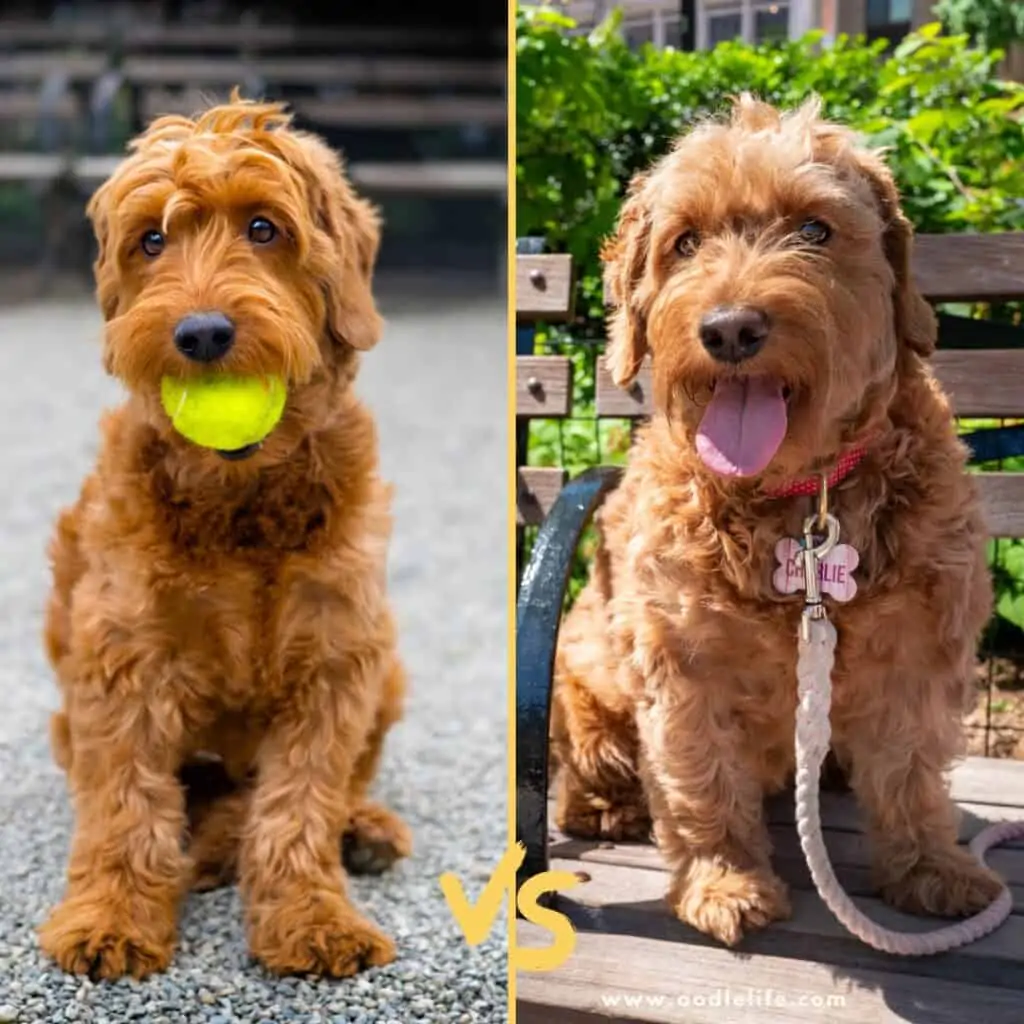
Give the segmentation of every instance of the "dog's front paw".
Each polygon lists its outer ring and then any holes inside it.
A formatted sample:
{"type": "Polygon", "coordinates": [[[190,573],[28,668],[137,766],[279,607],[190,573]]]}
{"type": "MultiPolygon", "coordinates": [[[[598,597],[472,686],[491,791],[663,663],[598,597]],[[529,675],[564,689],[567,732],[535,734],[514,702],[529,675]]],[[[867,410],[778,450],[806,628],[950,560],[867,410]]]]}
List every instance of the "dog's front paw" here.
{"type": "Polygon", "coordinates": [[[992,903],[1004,888],[1004,884],[1000,878],[981,864],[965,848],[954,847],[925,853],[901,877],[882,881],[882,895],[886,901],[899,909],[913,913],[951,917],[968,916],[978,912],[992,903]]]}
{"type": "Polygon", "coordinates": [[[128,974],[138,978],[166,969],[171,961],[175,939],[173,908],[131,907],[110,898],[72,896],[59,905],[39,931],[40,947],[67,972],[90,975],[94,980],[118,978],[128,974]]]}
{"type": "Polygon", "coordinates": [[[354,873],[379,874],[391,867],[398,859],[410,856],[412,852],[412,834],[410,829],[396,814],[380,804],[367,801],[355,806],[343,839],[343,852],[345,866],[354,873]]]}
{"type": "Polygon", "coordinates": [[[268,905],[258,906],[251,910],[250,945],[252,954],[274,973],[285,975],[306,974],[347,977],[367,968],[386,965],[395,959],[396,950],[393,942],[368,921],[360,917],[340,893],[319,889],[268,905]]]}
{"type": "Polygon", "coordinates": [[[688,865],[683,876],[674,880],[669,897],[676,916],[685,923],[729,946],[737,944],[747,932],[765,927],[773,921],[790,917],[791,909],[785,884],[767,868],[742,870],[728,867],[717,861],[709,860],[688,865]]]}

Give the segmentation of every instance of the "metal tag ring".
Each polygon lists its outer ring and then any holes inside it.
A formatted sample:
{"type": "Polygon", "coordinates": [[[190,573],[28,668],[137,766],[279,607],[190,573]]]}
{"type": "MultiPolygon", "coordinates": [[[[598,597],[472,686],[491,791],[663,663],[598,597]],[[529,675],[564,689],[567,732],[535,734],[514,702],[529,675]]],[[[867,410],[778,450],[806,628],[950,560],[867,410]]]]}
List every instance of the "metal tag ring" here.
{"type": "MultiPolygon", "coordinates": [[[[837,518],[829,512],[825,514],[825,523],[827,532],[825,538],[817,545],[810,549],[816,559],[820,560],[832,550],[838,542],[840,534],[840,527],[837,518]]],[[[804,531],[805,543],[810,545],[814,535],[814,528],[819,520],[818,514],[808,516],[804,523],[804,531]]]]}

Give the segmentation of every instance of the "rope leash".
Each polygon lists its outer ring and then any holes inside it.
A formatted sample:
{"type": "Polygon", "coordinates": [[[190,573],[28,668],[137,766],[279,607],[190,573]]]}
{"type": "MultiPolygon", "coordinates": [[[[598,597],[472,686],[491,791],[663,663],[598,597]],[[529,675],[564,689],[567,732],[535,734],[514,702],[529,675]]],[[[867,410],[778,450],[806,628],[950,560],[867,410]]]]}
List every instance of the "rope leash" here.
{"type": "MultiPolygon", "coordinates": [[[[904,933],[885,928],[863,915],[840,885],[828,856],[823,837],[820,812],[820,774],[830,743],[831,678],[837,639],[836,629],[826,616],[819,581],[819,566],[838,546],[839,526],[835,517],[827,513],[827,488],[823,486],[818,515],[809,517],[804,527],[804,542],[800,547],[806,598],[800,629],[797,670],[798,680],[798,705],[796,723],[796,822],[802,848],[814,885],[831,912],[848,931],[872,947],[888,953],[910,956],[932,955],[968,944],[998,928],[1012,912],[1012,896],[1006,884],[997,899],[984,910],[966,920],[925,933],[904,933]],[[814,544],[814,525],[828,529],[823,542],[814,544]]],[[[1024,837],[1024,822],[1000,822],[987,827],[970,843],[970,851],[984,864],[987,849],[1010,839],[1024,837]]]]}

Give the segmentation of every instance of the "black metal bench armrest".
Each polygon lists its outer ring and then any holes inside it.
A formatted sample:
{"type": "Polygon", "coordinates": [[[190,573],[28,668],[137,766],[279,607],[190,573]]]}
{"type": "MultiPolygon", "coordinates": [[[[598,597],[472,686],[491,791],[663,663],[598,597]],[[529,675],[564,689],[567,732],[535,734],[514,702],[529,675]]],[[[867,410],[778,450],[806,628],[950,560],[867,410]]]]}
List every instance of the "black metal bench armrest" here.
{"type": "Polygon", "coordinates": [[[615,467],[593,467],[567,483],[541,527],[522,578],[517,607],[516,652],[516,731],[517,837],[527,850],[519,875],[520,884],[529,877],[547,870],[547,825],[549,725],[555,653],[566,588],[580,537],[606,494],[619,482],[621,470],[615,467]]]}

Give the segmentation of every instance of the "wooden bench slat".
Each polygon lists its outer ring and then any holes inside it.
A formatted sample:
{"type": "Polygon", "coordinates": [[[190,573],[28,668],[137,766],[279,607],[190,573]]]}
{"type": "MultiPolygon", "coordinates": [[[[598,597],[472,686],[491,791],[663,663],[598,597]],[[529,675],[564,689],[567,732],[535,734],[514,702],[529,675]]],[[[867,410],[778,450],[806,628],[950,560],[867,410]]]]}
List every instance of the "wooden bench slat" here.
{"type": "Polygon", "coordinates": [[[915,240],[913,266],[916,283],[924,295],[933,302],[1010,300],[1024,296],[1024,231],[988,234],[918,235],[915,240]]]}
{"type": "MultiPolygon", "coordinates": [[[[688,943],[698,939],[698,933],[675,919],[665,905],[666,873],[591,862],[584,869],[589,879],[569,891],[565,897],[585,908],[600,909],[603,916],[609,919],[615,910],[623,910],[623,921],[632,921],[631,931],[688,943]]],[[[837,921],[816,893],[795,889],[790,892],[794,913],[789,921],[773,922],[764,932],[746,937],[744,946],[752,952],[762,951],[767,947],[780,950],[787,948],[794,955],[812,955],[811,950],[820,949],[823,961],[829,960],[823,939],[836,944],[831,953],[840,953],[839,961],[855,953],[865,965],[876,958],[893,959],[870,948],[854,937],[837,921]]],[[[1013,914],[998,930],[958,950],[955,959],[974,968],[994,964],[1024,980],[1024,915],[1013,914]]],[[[882,926],[911,933],[933,930],[939,923],[934,918],[903,913],[874,898],[853,897],[860,910],[882,926]]],[[[572,872],[581,870],[579,861],[557,859],[551,861],[551,870],[572,872]]],[[[926,969],[925,958],[916,958],[918,970],[926,969]]]]}
{"type": "MultiPolygon", "coordinates": [[[[939,350],[932,358],[932,366],[943,387],[950,396],[955,414],[961,417],[1019,417],[1024,415],[1024,349],[999,350],[939,350]]],[[[602,357],[598,360],[597,399],[598,416],[637,418],[651,415],[653,408],[650,357],[646,359],[632,387],[628,390],[619,387],[614,383],[602,357]]]]}
{"type": "MultiPolygon", "coordinates": [[[[405,191],[419,194],[503,196],[506,189],[506,172],[503,164],[475,161],[440,161],[424,163],[352,163],[347,169],[355,185],[378,191],[405,191]]],[[[82,156],[69,163],[58,154],[37,154],[14,153],[0,155],[0,181],[30,181],[55,177],[68,166],[78,181],[94,187],[113,173],[123,158],[117,155],[82,156]]]]}
{"type": "MultiPolygon", "coordinates": [[[[296,98],[292,105],[297,113],[312,121],[328,126],[356,126],[381,128],[407,127],[435,128],[477,123],[492,126],[504,124],[507,116],[507,107],[503,98],[482,96],[458,97],[396,96],[370,94],[334,99],[296,98]]],[[[507,187],[507,173],[501,164],[504,175],[503,187],[507,187]]]]}
{"type": "Polygon", "coordinates": [[[505,165],[498,161],[449,161],[399,162],[354,162],[347,168],[354,184],[379,192],[406,192],[419,195],[471,195],[488,196],[501,201],[507,192],[507,173],[505,165]]]}
{"type": "Polygon", "coordinates": [[[539,320],[562,322],[571,320],[573,311],[572,257],[566,254],[546,254],[542,255],[517,255],[516,260],[516,307],[517,321],[524,322],[539,320]]]}
{"type": "Polygon", "coordinates": [[[60,74],[72,80],[88,80],[98,77],[108,65],[108,58],[102,54],[92,54],[56,52],[39,54],[27,53],[5,54],[0,61],[0,82],[40,82],[51,75],[60,74]]]}
{"type": "Polygon", "coordinates": [[[977,477],[982,500],[985,509],[986,521],[990,535],[995,538],[1024,537],[1024,473],[978,473],[977,477]]]}
{"type": "MultiPolygon", "coordinates": [[[[178,56],[146,55],[126,57],[121,70],[125,80],[134,84],[240,84],[253,75],[269,83],[299,86],[368,86],[449,88],[455,86],[468,86],[498,88],[504,84],[506,75],[505,65],[498,61],[469,61],[465,60],[335,57],[290,57],[246,59],[227,59],[204,56],[178,56]]],[[[38,57],[25,60],[25,67],[31,69],[40,64],[38,57]]]]}
{"type": "Polygon", "coordinates": [[[940,350],[931,358],[934,370],[945,391],[950,395],[955,414],[961,417],[1021,417],[1024,413],[1024,349],[1001,350],[940,350]]]}
{"type": "MultiPolygon", "coordinates": [[[[637,843],[601,843],[556,834],[550,849],[551,857],[563,860],[577,860],[584,864],[593,862],[667,873],[667,867],[660,852],[653,844],[637,843]]],[[[839,831],[826,827],[824,831],[830,859],[836,870],[847,869],[855,887],[849,891],[854,895],[877,896],[877,890],[870,878],[870,843],[862,832],[839,831]]],[[[773,847],[772,863],[789,883],[811,892],[813,887],[794,824],[769,826],[773,847]]],[[[1014,913],[1024,913],[1024,846],[1018,843],[998,847],[988,852],[987,863],[1014,889],[1014,913]]],[[[1024,816],[1022,811],[1016,821],[1024,816]]]]}
{"type": "MultiPolygon", "coordinates": [[[[600,1020],[605,1024],[645,1022],[672,1024],[786,1024],[795,1020],[815,1024],[834,1024],[838,1021],[870,1021],[879,1024],[905,1024],[909,1020],[943,1024],[984,1021],[988,1024],[1016,1024],[1020,1019],[1020,993],[1007,989],[932,978],[926,980],[876,967],[841,973],[826,964],[799,961],[769,953],[745,954],[741,960],[731,951],[713,946],[670,943],[640,936],[580,931],[572,957],[555,971],[539,973],[521,972],[516,978],[517,1020],[521,1024],[580,1023],[600,1020]],[[619,1006],[608,1004],[619,996],[619,1006]]],[[[550,945],[550,933],[527,921],[517,921],[517,943],[524,948],[550,945]]]]}
{"type": "MultiPolygon", "coordinates": [[[[197,49],[208,48],[274,50],[294,48],[361,51],[377,48],[432,50],[451,50],[471,42],[501,49],[507,42],[505,27],[480,31],[443,25],[413,27],[396,24],[390,27],[268,24],[239,24],[237,20],[233,23],[169,25],[156,21],[126,25],[112,35],[125,48],[172,48],[197,49]]],[[[11,47],[37,46],[60,48],[88,45],[107,48],[112,40],[111,26],[102,19],[69,21],[63,23],[2,17],[0,21],[0,40],[11,47]]]]}
{"type": "Polygon", "coordinates": [[[571,410],[572,398],[572,363],[568,356],[521,356],[516,359],[516,416],[555,418],[568,416],[571,410]]]}
{"type": "Polygon", "coordinates": [[[517,524],[527,526],[539,526],[555,502],[566,481],[568,474],[564,469],[544,467],[519,467],[517,471],[517,524]]]}
{"type": "Polygon", "coordinates": [[[650,416],[653,411],[653,403],[651,363],[650,356],[646,357],[635,379],[628,388],[619,387],[613,380],[605,362],[604,356],[600,355],[597,360],[596,401],[596,413],[600,417],[635,418],[645,418],[650,416]]]}

